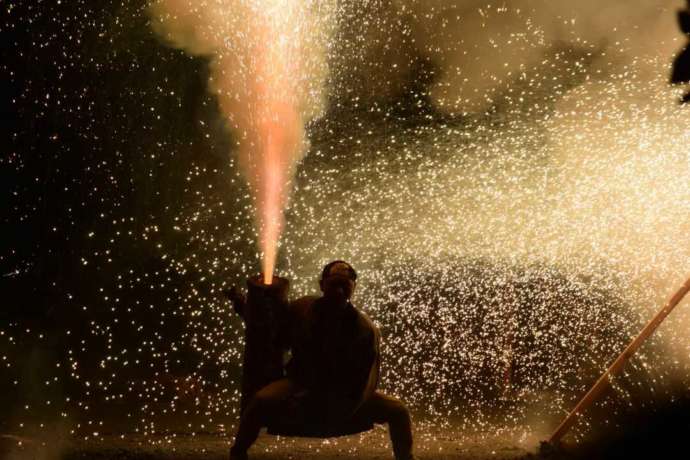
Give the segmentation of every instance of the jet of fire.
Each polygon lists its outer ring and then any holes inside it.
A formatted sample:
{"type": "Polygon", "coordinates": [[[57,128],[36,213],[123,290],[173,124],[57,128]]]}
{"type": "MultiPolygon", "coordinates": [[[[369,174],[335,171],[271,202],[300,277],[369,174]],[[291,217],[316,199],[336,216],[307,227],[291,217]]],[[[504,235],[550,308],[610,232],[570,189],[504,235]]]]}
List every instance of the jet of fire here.
{"type": "Polygon", "coordinates": [[[217,96],[220,108],[226,117],[236,139],[239,164],[252,192],[262,260],[262,268],[265,284],[271,284],[278,250],[278,244],[284,223],[283,210],[287,202],[294,170],[307,148],[304,127],[306,121],[319,116],[323,109],[323,87],[327,72],[325,51],[330,31],[332,8],[328,2],[296,2],[285,0],[220,0],[199,3],[188,0],[156,0],[151,7],[152,26],[157,33],[175,46],[195,55],[208,57],[211,69],[210,88],[217,96]]]}

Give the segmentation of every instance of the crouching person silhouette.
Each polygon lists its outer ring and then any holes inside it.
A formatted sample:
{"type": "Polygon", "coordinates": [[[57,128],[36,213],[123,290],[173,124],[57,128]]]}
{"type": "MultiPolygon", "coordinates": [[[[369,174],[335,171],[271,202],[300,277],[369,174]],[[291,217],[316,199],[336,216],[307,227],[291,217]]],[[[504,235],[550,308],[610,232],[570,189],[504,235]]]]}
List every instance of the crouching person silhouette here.
{"type": "MultiPolygon", "coordinates": [[[[285,331],[285,346],[290,349],[292,356],[286,367],[286,376],[270,383],[259,390],[246,402],[230,455],[231,460],[247,459],[247,451],[256,440],[262,427],[283,427],[278,431],[289,434],[324,437],[360,432],[375,424],[388,424],[395,460],[411,460],[413,443],[409,411],[401,401],[376,391],[379,377],[379,331],[367,316],[351,304],[350,300],[355,289],[357,274],[349,264],[343,261],[334,261],[324,266],[320,281],[321,297],[305,297],[289,303],[285,331]]],[[[227,293],[239,313],[244,307],[244,298],[234,290],[227,293]]]]}

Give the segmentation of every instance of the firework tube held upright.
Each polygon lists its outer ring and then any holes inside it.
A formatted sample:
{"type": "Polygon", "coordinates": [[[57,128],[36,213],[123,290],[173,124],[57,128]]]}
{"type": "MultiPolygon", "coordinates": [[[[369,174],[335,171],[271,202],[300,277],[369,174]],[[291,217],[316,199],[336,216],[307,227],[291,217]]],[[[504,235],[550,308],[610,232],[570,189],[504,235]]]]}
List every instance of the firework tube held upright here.
{"type": "Polygon", "coordinates": [[[289,280],[274,276],[271,284],[264,284],[262,275],[247,279],[248,292],[246,300],[233,289],[224,293],[233,303],[235,310],[243,319],[245,326],[245,341],[241,385],[241,409],[243,412],[248,402],[257,391],[266,385],[283,377],[283,369],[284,331],[288,310],[288,302],[289,280]]]}
{"type": "MultiPolygon", "coordinates": [[[[688,41],[682,50],[677,55],[673,63],[670,81],[671,84],[685,84],[690,83],[690,0],[687,1],[687,9],[678,12],[679,27],[686,36],[688,41]]],[[[686,103],[690,102],[690,91],[681,98],[681,103],[686,103]]]]}
{"type": "Polygon", "coordinates": [[[576,406],[561,423],[548,440],[548,445],[553,446],[557,445],[562,438],[577,421],[579,416],[596,400],[608,385],[613,377],[621,371],[627,361],[653,333],[685,296],[690,290],[690,278],[684,284],[673,296],[668,302],[648,323],[642,330],[635,339],[632,340],[626,348],[603,374],[576,406]]]}

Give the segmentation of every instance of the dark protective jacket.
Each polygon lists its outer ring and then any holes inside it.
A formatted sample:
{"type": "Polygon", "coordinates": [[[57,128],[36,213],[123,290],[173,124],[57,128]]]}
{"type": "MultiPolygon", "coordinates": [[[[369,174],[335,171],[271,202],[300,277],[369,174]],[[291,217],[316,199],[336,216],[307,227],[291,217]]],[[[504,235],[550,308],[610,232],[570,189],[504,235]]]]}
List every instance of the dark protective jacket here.
{"type": "Polygon", "coordinates": [[[379,349],[380,336],[377,328],[366,315],[350,304],[340,313],[333,315],[333,310],[324,298],[305,297],[290,303],[290,318],[289,345],[293,354],[287,366],[287,376],[306,390],[308,406],[327,420],[345,419],[352,415],[367,398],[373,394],[378,383],[380,362],[379,349]]]}

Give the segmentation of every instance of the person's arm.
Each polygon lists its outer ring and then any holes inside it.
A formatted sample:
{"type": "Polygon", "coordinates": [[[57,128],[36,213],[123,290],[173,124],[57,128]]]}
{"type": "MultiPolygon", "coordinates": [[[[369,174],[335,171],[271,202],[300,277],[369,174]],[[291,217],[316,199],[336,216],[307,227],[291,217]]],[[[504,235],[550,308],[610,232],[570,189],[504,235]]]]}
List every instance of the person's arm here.
{"type": "Polygon", "coordinates": [[[362,348],[362,365],[360,378],[361,382],[358,389],[358,394],[360,395],[359,402],[355,410],[359,408],[365,401],[373,395],[379,382],[379,370],[381,361],[380,350],[380,338],[378,329],[374,329],[366,342],[362,348]]]}
{"type": "Polygon", "coordinates": [[[311,307],[316,298],[312,296],[307,296],[292,301],[288,306],[283,337],[285,348],[290,350],[292,355],[290,359],[286,364],[286,371],[288,376],[294,380],[307,387],[312,387],[311,383],[317,381],[314,368],[309,367],[305,361],[306,356],[310,351],[304,341],[305,327],[305,323],[311,307]]]}
{"type": "Polygon", "coordinates": [[[380,359],[379,352],[379,334],[376,328],[372,327],[368,333],[359,339],[352,349],[349,359],[350,363],[347,367],[347,371],[350,375],[343,379],[342,382],[347,384],[346,393],[346,398],[354,403],[351,409],[353,415],[368,398],[372,396],[378,384],[380,359]]]}
{"type": "Polygon", "coordinates": [[[367,376],[366,383],[362,392],[362,402],[373,395],[378,385],[380,368],[380,334],[377,328],[374,328],[372,342],[369,346],[370,354],[368,359],[370,360],[369,369],[367,376]]]}

